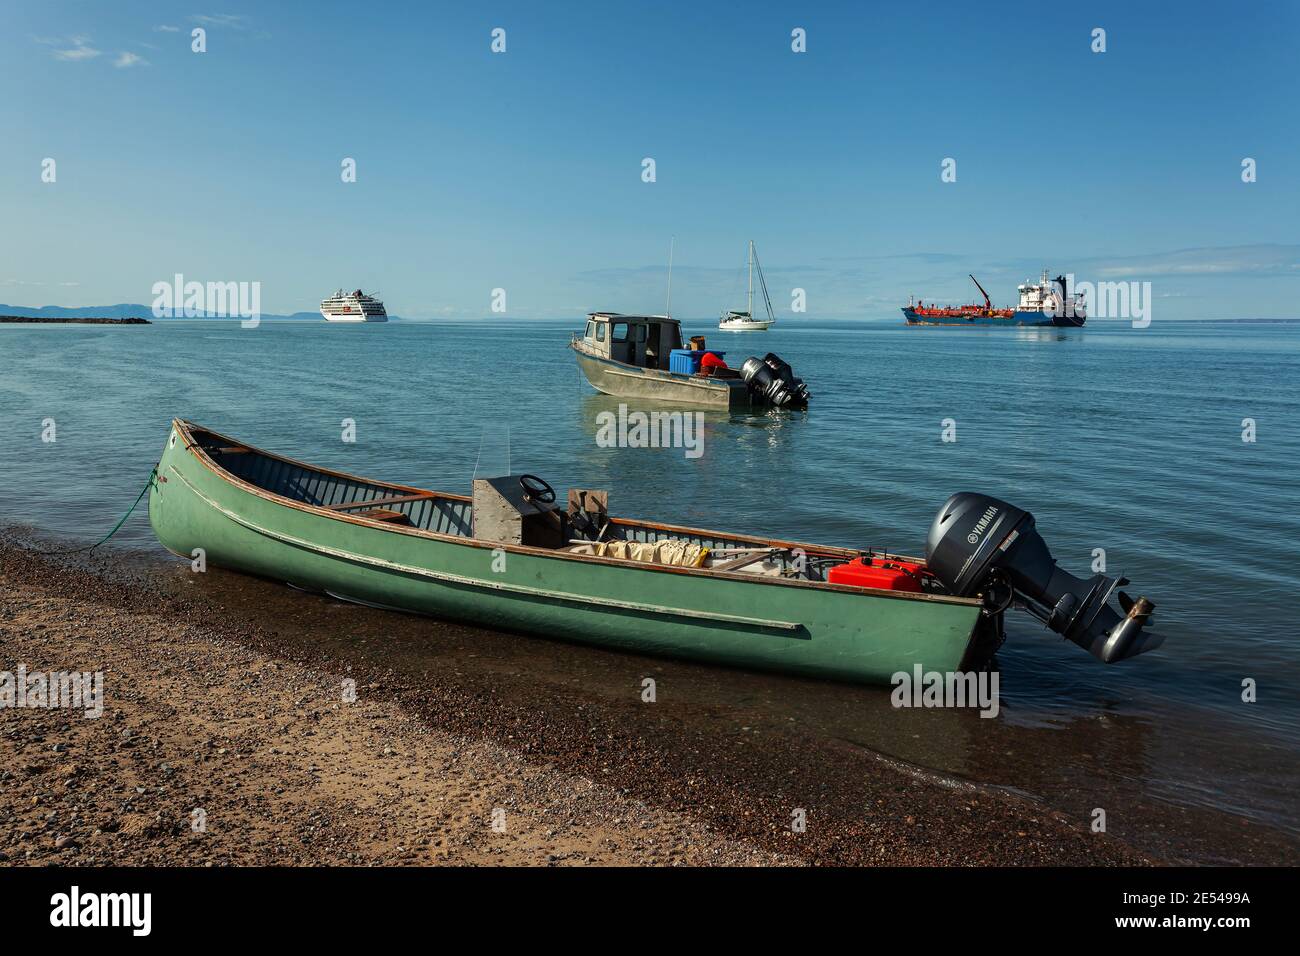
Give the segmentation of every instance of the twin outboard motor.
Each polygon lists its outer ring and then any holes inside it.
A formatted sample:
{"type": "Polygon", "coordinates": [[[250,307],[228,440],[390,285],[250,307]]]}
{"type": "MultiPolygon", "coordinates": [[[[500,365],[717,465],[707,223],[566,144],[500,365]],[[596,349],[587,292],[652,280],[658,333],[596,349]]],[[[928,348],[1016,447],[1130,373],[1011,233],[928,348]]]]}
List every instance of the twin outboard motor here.
{"type": "Polygon", "coordinates": [[[742,366],[741,375],[753,396],[777,407],[803,408],[807,406],[811,394],[803,380],[795,377],[789,364],[773,353],[768,353],[762,361],[756,357],[749,357],[742,366]]]}
{"type": "Polygon", "coordinates": [[[988,602],[1001,590],[1006,595],[1003,608],[1015,601],[1050,628],[1109,664],[1156,648],[1163,638],[1144,631],[1155,606],[1143,596],[1135,601],[1122,591],[1117,594],[1124,617],[1109,605],[1110,594],[1129,581],[1098,574],[1084,581],[1057,567],[1043,539],[1037,534],[1033,515],[995,498],[963,491],[952,496],[940,510],[929,531],[926,547],[927,567],[952,594],[967,597],[983,591],[988,602]]]}

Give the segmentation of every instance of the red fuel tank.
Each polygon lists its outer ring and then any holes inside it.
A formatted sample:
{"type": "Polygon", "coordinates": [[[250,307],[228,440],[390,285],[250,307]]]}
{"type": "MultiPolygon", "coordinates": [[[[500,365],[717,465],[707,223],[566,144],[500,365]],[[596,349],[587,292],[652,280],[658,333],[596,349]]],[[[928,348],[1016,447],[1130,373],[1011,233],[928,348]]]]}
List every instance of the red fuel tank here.
{"type": "Polygon", "coordinates": [[[881,558],[858,558],[851,562],[831,567],[827,575],[828,582],[835,584],[899,591],[922,592],[921,577],[924,565],[881,558]]]}

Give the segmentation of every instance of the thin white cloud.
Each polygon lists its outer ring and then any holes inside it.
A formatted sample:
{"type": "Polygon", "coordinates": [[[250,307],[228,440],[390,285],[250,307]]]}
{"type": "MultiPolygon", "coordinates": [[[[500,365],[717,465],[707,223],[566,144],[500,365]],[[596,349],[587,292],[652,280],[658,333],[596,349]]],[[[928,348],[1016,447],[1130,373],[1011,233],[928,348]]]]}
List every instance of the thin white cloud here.
{"type": "MultiPolygon", "coordinates": [[[[67,41],[52,41],[56,43],[66,42],[72,45],[61,49],[54,49],[53,56],[57,59],[73,62],[87,60],[100,56],[103,52],[90,46],[90,37],[82,35],[70,37],[67,41]]],[[[38,40],[38,42],[48,43],[48,40],[38,40]]]]}
{"type": "Polygon", "coordinates": [[[242,15],[218,14],[214,15],[193,15],[191,19],[206,26],[225,27],[242,30],[248,28],[248,22],[246,17],[242,15]]]}
{"type": "Polygon", "coordinates": [[[156,32],[162,32],[173,33],[180,32],[180,27],[172,25],[157,25],[152,29],[156,32]]]}
{"type": "Polygon", "coordinates": [[[1081,263],[1102,277],[1112,279],[1122,278],[1147,279],[1153,276],[1170,277],[1174,276],[1205,277],[1225,276],[1294,275],[1300,267],[1300,245],[1276,243],[1218,247],[1191,248],[1147,255],[1116,258],[1097,258],[1081,263]]]}
{"type": "MultiPolygon", "coordinates": [[[[1300,244],[1260,243],[1248,245],[1189,248],[1123,256],[1064,257],[1065,261],[1059,267],[1080,277],[1093,279],[1150,278],[1155,275],[1168,276],[1210,277],[1228,275],[1294,275],[1300,271],[1300,244]]],[[[838,257],[820,261],[839,262],[858,261],[864,263],[863,275],[875,275],[866,265],[892,259],[911,260],[924,264],[971,263],[976,273],[998,274],[1011,273],[1035,279],[1043,263],[1036,259],[984,259],[977,253],[951,253],[917,252],[899,255],[838,257]]],[[[960,272],[972,271],[967,265],[960,272]]]]}
{"type": "Polygon", "coordinates": [[[114,66],[118,68],[127,68],[140,65],[147,65],[148,61],[136,54],[128,51],[122,51],[114,62],[114,66]]]}

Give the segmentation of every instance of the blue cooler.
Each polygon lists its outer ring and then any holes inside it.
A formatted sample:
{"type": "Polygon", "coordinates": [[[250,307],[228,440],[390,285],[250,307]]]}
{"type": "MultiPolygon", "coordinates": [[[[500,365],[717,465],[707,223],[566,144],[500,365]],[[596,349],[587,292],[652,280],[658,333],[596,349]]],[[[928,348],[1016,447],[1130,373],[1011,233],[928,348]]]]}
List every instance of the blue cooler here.
{"type": "Polygon", "coordinates": [[[681,374],[693,375],[699,372],[703,355],[708,352],[721,359],[725,356],[725,352],[714,349],[697,350],[681,349],[672,349],[670,353],[670,372],[681,374]]]}

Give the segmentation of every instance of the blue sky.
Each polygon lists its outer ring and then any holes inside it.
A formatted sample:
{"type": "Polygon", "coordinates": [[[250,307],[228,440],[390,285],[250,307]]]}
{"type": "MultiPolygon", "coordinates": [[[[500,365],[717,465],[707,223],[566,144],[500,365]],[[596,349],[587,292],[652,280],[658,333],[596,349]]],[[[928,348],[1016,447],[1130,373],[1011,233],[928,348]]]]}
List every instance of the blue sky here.
{"type": "Polygon", "coordinates": [[[662,311],[669,236],[675,235],[674,313],[705,317],[737,303],[746,239],[756,240],[778,312],[788,315],[791,287],[807,289],[809,319],[893,315],[909,296],[966,302],[973,271],[999,304],[1013,301],[1015,284],[1045,266],[1089,279],[1151,281],[1156,318],[1300,316],[1300,92],[1296,69],[1300,5],[1279,3],[751,3],[545,3],[238,3],[221,5],[127,2],[7,3],[1,13],[0,303],[34,306],[151,302],[150,286],[181,271],[188,279],[261,282],[264,312],[311,310],[338,285],[378,290],[396,315],[486,316],[493,288],[505,288],[509,315],[558,318],[597,309],[662,311]],[[340,182],[342,158],[357,159],[357,183],[340,182]],[[191,53],[191,29],[207,29],[207,53],[191,53]],[[939,181],[943,158],[957,159],[957,182],[939,181]],[[1258,182],[1241,182],[1242,158],[1257,160],[1258,182]],[[506,29],[506,53],[490,52],[492,28],[506,29]],[[57,183],[40,182],[43,158],[56,159],[57,183]],[[807,30],[807,53],[791,52],[793,28],[807,30]],[[1092,28],[1106,29],[1106,53],[1090,51],[1092,28]],[[657,182],[642,183],[642,158],[655,159],[657,182]]]}

